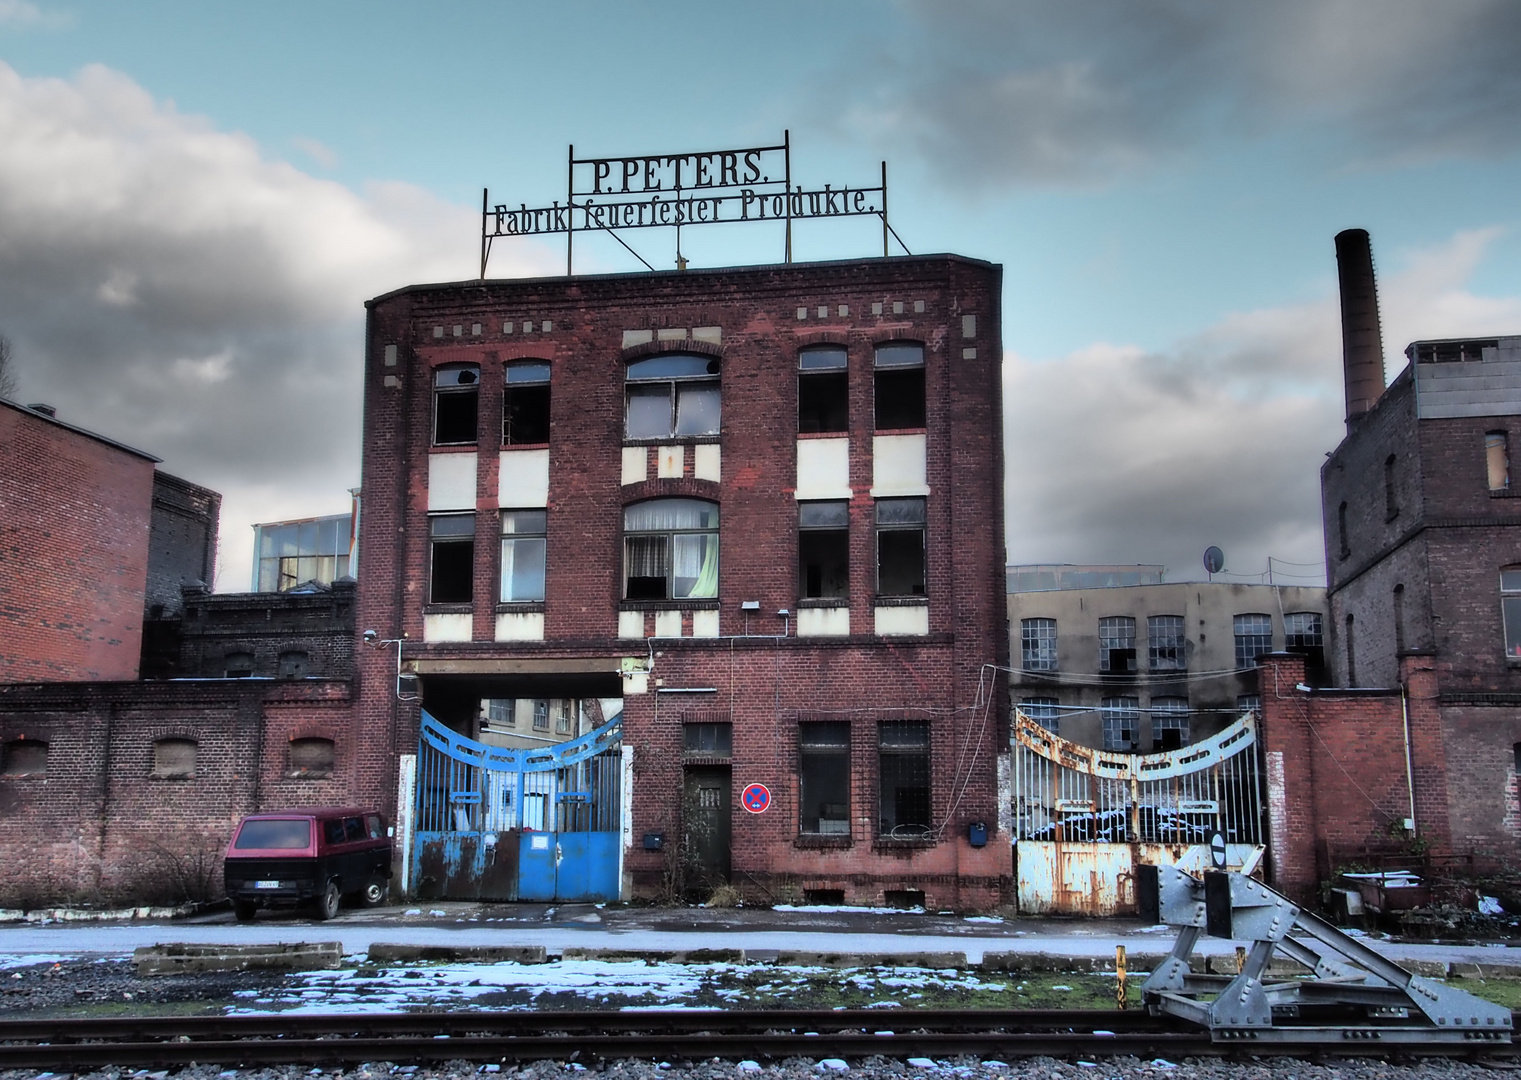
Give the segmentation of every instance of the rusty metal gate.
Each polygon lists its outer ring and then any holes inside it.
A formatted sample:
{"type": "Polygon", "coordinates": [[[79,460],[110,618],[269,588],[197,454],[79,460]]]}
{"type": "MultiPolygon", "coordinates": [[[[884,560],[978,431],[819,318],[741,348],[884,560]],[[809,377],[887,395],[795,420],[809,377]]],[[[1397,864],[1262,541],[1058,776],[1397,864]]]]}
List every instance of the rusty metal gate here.
{"type": "Polygon", "coordinates": [[[1261,785],[1253,714],[1248,713],[1218,734],[1177,750],[1147,754],[1104,752],[1063,739],[1017,711],[1012,730],[1012,814],[1019,910],[1023,912],[1110,915],[1137,911],[1133,868],[1142,862],[1206,868],[1210,838],[1217,832],[1225,837],[1229,867],[1252,873],[1264,854],[1261,785]]]}
{"type": "Polygon", "coordinates": [[[622,783],[621,714],[590,733],[552,746],[526,749],[489,746],[454,732],[423,710],[417,766],[417,814],[413,890],[420,898],[567,901],[603,901],[619,899],[621,844],[620,796],[622,783]]]}

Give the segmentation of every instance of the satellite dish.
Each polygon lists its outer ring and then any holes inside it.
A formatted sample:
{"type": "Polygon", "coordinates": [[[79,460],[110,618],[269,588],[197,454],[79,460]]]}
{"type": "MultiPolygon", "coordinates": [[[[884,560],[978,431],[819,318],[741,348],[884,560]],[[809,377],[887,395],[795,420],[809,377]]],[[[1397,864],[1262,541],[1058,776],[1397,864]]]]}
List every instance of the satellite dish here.
{"type": "Polygon", "coordinates": [[[1224,553],[1220,547],[1212,545],[1204,552],[1203,560],[1205,568],[1210,575],[1220,572],[1224,569],[1224,553]]]}

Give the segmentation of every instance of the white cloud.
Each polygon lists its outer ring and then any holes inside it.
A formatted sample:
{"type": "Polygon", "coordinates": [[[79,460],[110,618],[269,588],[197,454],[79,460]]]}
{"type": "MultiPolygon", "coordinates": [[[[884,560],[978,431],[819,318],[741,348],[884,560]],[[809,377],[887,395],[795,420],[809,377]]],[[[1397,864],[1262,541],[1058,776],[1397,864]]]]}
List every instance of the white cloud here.
{"type": "MultiPolygon", "coordinates": [[[[1339,308],[1335,294],[1307,303],[1235,314],[1162,352],[1150,354],[1136,347],[1096,344],[1051,362],[1008,355],[1005,372],[1008,548],[1010,562],[1164,563],[1175,580],[1202,576],[1200,557],[1208,544],[1220,544],[1234,574],[1261,574],[1270,556],[1299,564],[1323,561],[1318,467],[1344,434],[1339,308]]],[[[1521,333],[1521,297],[1478,297],[1466,286],[1498,229],[1459,233],[1444,244],[1384,260],[1399,268],[1379,282],[1389,378],[1404,368],[1404,344],[1419,338],[1521,333]]]]}
{"type": "Polygon", "coordinates": [[[292,138],[292,144],[306,154],[322,167],[329,169],[336,167],[339,162],[339,157],[336,151],[317,140],[300,136],[292,138]]]}
{"type": "MultiPolygon", "coordinates": [[[[92,65],[70,80],[26,78],[0,63],[0,307],[0,330],[13,340],[22,396],[57,406],[60,417],[160,455],[166,470],[223,492],[223,589],[246,589],[252,521],[346,510],[347,488],[359,482],[359,380],[365,299],[407,283],[473,277],[479,217],[408,185],[380,181],[357,193],[266,155],[253,140],[176,111],[118,72],[92,65]]],[[[552,258],[516,251],[495,256],[492,273],[553,272],[552,258]]]]}

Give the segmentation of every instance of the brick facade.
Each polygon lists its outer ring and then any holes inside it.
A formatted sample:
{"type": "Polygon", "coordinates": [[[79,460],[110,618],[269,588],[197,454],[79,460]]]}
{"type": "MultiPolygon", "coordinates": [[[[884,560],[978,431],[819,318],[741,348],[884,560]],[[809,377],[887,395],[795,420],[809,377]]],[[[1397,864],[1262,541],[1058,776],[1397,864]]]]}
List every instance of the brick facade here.
{"type": "Polygon", "coordinates": [[[4,461],[0,471],[0,682],[25,682],[134,679],[138,673],[149,549],[150,513],[155,457],[59,421],[43,412],[0,400],[0,441],[4,461]]]}
{"type": "MultiPolygon", "coordinates": [[[[358,627],[403,640],[405,663],[420,675],[425,706],[466,732],[481,697],[550,691],[622,700],[625,745],[633,748],[632,830],[625,838],[626,889],[637,895],[655,892],[666,858],[637,842],[646,833],[682,836],[683,717],[723,717],[733,728],[728,769],[733,883],[760,897],[803,888],[842,890],[853,901],[881,901],[884,890],[922,889],[931,902],[981,907],[997,900],[1010,871],[1008,843],[967,844],[969,822],[997,822],[994,755],[1006,722],[1002,693],[982,665],[1007,663],[1002,554],[999,268],[949,255],[710,271],[412,287],[371,301],[366,353],[364,463],[358,627]],[[848,598],[823,602],[799,596],[798,506],[809,465],[799,463],[798,394],[799,350],[818,343],[844,346],[848,357],[848,446],[834,490],[848,505],[848,598]],[[552,373],[546,497],[547,553],[543,603],[498,604],[501,491],[519,491],[523,458],[502,455],[504,365],[521,357],[549,361],[552,373]],[[623,509],[649,498],[690,497],[718,504],[718,596],[707,600],[625,600],[623,509]],[[721,428],[715,435],[625,439],[625,364],[674,352],[711,357],[720,370],[721,428]],[[926,840],[893,843],[877,835],[878,724],[906,716],[930,723],[932,835],[926,840]],[[824,839],[801,835],[796,802],[798,723],[824,714],[850,723],[850,834],[824,839]],[[897,339],[924,345],[925,423],[891,445],[923,448],[916,488],[875,457],[873,349],[897,339]],[[429,478],[469,474],[456,455],[474,456],[474,487],[454,512],[473,514],[476,532],[470,603],[429,604],[429,511],[441,509],[429,478]],[[926,498],[925,598],[878,600],[874,492],[926,498]],[[478,439],[472,446],[431,446],[435,371],[454,362],[480,366],[478,439]],[[764,815],[744,813],[738,796],[749,782],[766,782],[776,801],[764,815]],[[842,619],[849,625],[843,636],[798,636],[799,625],[842,619]],[[498,623],[536,627],[542,630],[499,641],[498,623]]],[[[418,709],[394,696],[395,654],[366,648],[359,653],[361,730],[354,781],[359,799],[395,805],[397,757],[416,748],[418,709]]]]}
{"type": "Polygon", "coordinates": [[[45,745],[45,768],[27,775],[0,774],[0,858],[8,868],[0,885],[0,906],[26,906],[67,901],[179,900],[201,888],[207,896],[220,892],[220,857],[236,819],[253,810],[305,804],[341,804],[354,801],[345,760],[352,756],[350,685],[345,680],[278,681],[259,679],[144,683],[64,683],[0,686],[0,746],[45,745]],[[286,750],[290,739],[311,732],[335,740],[336,766],[330,777],[291,778],[286,750]],[[185,743],[191,743],[192,768],[186,769],[185,743]],[[180,747],[158,746],[167,739],[180,747]]]}

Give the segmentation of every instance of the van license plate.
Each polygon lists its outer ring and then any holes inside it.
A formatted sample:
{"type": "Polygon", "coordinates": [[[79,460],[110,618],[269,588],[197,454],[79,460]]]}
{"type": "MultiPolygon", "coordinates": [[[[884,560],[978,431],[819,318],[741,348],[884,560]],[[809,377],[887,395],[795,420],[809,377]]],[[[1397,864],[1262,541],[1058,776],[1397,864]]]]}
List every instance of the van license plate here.
{"type": "Polygon", "coordinates": [[[276,880],[258,880],[253,883],[255,889],[276,889],[280,887],[281,883],[276,880]]]}

